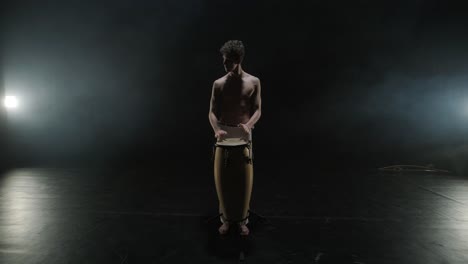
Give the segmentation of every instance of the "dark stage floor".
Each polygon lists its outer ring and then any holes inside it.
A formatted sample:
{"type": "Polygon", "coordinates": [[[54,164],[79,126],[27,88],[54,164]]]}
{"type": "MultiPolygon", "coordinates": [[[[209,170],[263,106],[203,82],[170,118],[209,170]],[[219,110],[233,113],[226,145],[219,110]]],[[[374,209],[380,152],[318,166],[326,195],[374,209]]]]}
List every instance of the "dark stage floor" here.
{"type": "Polygon", "coordinates": [[[245,263],[360,263],[395,264],[468,263],[468,178],[452,176],[415,173],[409,174],[383,174],[376,171],[331,173],[306,169],[307,163],[302,166],[289,165],[273,169],[264,164],[255,168],[254,190],[251,205],[251,210],[259,215],[252,215],[250,238],[240,241],[235,234],[221,239],[217,234],[218,221],[204,222],[217,213],[217,199],[209,164],[173,164],[161,162],[152,166],[123,169],[75,169],[21,168],[8,170],[0,177],[0,264],[49,263],[235,263],[239,261],[239,251],[245,252],[245,263]]]}

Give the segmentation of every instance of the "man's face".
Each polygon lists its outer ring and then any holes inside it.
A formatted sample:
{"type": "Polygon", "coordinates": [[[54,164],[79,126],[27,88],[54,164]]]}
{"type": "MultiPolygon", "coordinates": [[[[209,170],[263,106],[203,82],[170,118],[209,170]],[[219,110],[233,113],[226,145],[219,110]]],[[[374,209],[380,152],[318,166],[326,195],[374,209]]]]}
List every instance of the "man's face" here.
{"type": "Polygon", "coordinates": [[[226,57],[224,54],[223,56],[223,61],[224,67],[226,71],[226,72],[230,72],[236,69],[237,69],[238,65],[240,64],[239,61],[232,58],[226,57]]]}

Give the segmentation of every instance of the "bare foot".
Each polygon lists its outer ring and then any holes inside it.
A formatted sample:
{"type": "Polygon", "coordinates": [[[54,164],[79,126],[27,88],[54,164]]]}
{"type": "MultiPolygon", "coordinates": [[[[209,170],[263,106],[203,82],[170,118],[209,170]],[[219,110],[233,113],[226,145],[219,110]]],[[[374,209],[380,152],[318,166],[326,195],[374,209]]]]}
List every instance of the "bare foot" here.
{"type": "Polygon", "coordinates": [[[240,234],[241,236],[245,236],[249,235],[249,230],[247,226],[245,225],[240,225],[241,232],[240,234]]]}
{"type": "Polygon", "coordinates": [[[224,223],[220,226],[218,230],[221,235],[225,235],[228,232],[229,228],[229,224],[226,222],[224,223]]]}

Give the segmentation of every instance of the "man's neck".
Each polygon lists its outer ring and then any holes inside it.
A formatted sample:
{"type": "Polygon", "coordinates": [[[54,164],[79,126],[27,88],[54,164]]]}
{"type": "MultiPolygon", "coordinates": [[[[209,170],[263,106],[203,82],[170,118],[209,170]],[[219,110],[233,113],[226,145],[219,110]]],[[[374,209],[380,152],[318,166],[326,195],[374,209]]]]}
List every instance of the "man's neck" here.
{"type": "Polygon", "coordinates": [[[235,70],[231,71],[230,75],[233,77],[242,77],[242,76],[244,72],[240,64],[235,70]]]}

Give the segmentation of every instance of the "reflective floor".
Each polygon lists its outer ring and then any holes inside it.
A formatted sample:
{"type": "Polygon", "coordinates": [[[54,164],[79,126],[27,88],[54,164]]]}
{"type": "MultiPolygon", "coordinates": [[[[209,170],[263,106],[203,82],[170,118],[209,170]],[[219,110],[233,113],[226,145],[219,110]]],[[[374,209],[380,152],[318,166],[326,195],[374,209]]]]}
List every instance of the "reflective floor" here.
{"type": "Polygon", "coordinates": [[[252,199],[251,236],[242,240],[234,233],[222,238],[215,233],[220,222],[217,218],[217,199],[209,164],[187,164],[183,166],[167,163],[122,169],[86,168],[61,169],[47,168],[19,168],[6,171],[0,176],[0,263],[10,264],[43,263],[236,263],[243,257],[245,263],[370,263],[382,264],[409,263],[413,264],[468,263],[468,179],[458,176],[417,173],[381,173],[377,171],[330,173],[326,171],[304,170],[304,167],[287,165],[274,170],[264,164],[255,168],[254,190],[252,199]]]}

